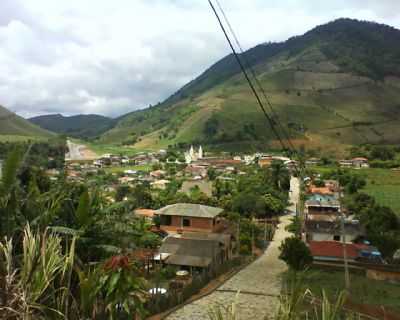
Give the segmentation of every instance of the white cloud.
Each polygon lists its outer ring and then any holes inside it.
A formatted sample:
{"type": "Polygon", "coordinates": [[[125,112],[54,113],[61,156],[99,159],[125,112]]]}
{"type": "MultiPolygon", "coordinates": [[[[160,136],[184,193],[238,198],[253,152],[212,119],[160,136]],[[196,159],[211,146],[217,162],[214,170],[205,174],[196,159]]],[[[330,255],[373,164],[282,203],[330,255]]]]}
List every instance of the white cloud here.
{"type": "MultiPolygon", "coordinates": [[[[65,114],[88,113],[98,113],[114,116],[161,101],[229,52],[228,48],[206,1],[198,0],[1,0],[0,9],[0,103],[23,115],[60,112],[65,114]]],[[[232,22],[244,47],[248,48],[262,42],[284,40],[291,36],[301,34],[315,26],[342,16],[364,19],[370,19],[400,27],[400,2],[386,0],[338,0],[331,3],[314,0],[220,0],[232,22]]]]}

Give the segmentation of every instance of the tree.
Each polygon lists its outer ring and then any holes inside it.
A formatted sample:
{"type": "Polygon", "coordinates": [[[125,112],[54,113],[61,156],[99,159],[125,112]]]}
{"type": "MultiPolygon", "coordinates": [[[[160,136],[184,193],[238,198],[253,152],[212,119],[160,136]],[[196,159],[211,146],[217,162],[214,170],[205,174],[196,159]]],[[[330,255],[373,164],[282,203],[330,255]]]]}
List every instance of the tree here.
{"type": "Polygon", "coordinates": [[[290,186],[290,180],[289,173],[286,167],[282,161],[273,161],[270,168],[271,172],[271,176],[273,184],[277,189],[278,190],[288,190],[290,186]]]}
{"type": "Polygon", "coordinates": [[[209,179],[209,180],[214,181],[217,176],[216,170],[214,168],[210,167],[207,171],[207,175],[209,179]]]}
{"type": "Polygon", "coordinates": [[[300,271],[305,269],[313,263],[313,258],[309,249],[304,242],[300,239],[296,237],[286,238],[279,248],[281,251],[279,258],[284,261],[285,261],[288,266],[295,271],[300,271]]]}
{"type": "Polygon", "coordinates": [[[204,126],[204,128],[203,130],[206,137],[211,138],[212,138],[217,134],[219,126],[219,122],[217,118],[213,117],[211,117],[211,118],[207,120],[204,126]]]}
{"type": "Polygon", "coordinates": [[[395,152],[393,148],[385,146],[374,146],[372,149],[370,154],[373,159],[378,159],[383,161],[392,160],[395,158],[395,152]]]}
{"type": "Polygon", "coordinates": [[[115,201],[119,202],[123,200],[130,192],[130,187],[127,185],[119,185],[116,190],[115,201]]]}

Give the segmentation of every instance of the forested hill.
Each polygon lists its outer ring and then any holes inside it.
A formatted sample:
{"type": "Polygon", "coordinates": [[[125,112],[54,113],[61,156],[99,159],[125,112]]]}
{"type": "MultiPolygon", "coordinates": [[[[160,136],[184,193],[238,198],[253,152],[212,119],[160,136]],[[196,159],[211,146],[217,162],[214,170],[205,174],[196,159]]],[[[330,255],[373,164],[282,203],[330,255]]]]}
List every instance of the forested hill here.
{"type": "Polygon", "coordinates": [[[48,138],[54,135],[48,131],[41,128],[33,124],[12,112],[0,105],[0,141],[3,136],[8,136],[34,138],[48,138]]]}
{"type": "Polygon", "coordinates": [[[64,134],[72,137],[81,138],[92,138],[100,135],[110,129],[115,125],[115,120],[104,116],[91,114],[89,115],[79,115],[66,117],[60,114],[54,114],[50,115],[46,115],[30,118],[29,121],[43,128],[60,134],[64,134]]]}
{"type": "MultiPolygon", "coordinates": [[[[400,123],[400,31],[391,27],[370,22],[347,19],[341,19],[319,26],[301,36],[294,37],[282,43],[264,43],[245,52],[246,59],[255,71],[275,107],[277,115],[296,143],[318,148],[327,146],[333,149],[359,143],[400,143],[400,137],[393,133],[400,123]]],[[[131,113],[121,118],[115,128],[105,133],[100,140],[107,142],[137,141],[136,147],[155,148],[182,143],[205,143],[217,146],[251,149],[274,144],[274,137],[265,122],[231,54],[212,66],[196,79],[186,85],[161,104],[152,108],[131,113]]]]}

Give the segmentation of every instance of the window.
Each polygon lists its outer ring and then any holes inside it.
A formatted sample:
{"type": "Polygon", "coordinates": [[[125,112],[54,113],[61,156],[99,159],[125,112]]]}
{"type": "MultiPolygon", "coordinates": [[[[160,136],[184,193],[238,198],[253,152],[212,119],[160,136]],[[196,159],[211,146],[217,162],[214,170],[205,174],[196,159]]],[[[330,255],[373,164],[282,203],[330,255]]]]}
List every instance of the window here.
{"type": "Polygon", "coordinates": [[[163,215],[162,217],[161,215],[161,225],[168,226],[170,226],[172,224],[172,220],[171,216],[167,216],[163,215]]]}
{"type": "Polygon", "coordinates": [[[340,235],[334,235],[333,240],[336,241],[340,241],[341,239],[340,235]]]}
{"type": "Polygon", "coordinates": [[[181,218],[183,219],[182,223],[183,227],[190,227],[191,225],[191,220],[188,218],[181,218]]]}

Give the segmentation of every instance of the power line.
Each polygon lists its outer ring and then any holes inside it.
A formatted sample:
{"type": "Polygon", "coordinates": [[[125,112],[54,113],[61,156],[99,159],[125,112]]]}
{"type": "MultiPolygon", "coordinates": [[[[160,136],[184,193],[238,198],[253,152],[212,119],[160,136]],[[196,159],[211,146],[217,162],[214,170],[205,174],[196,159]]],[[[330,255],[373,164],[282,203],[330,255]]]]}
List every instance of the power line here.
{"type": "Polygon", "coordinates": [[[226,23],[235,41],[235,42],[241,53],[241,56],[247,69],[251,71],[250,72],[257,85],[269,107],[270,110],[273,117],[272,120],[275,124],[275,119],[282,132],[286,139],[292,151],[296,152],[296,149],[292,143],[289,135],[280,121],[278,116],[275,111],[270,100],[267,95],[256,74],[253,68],[246,58],[245,53],[231,24],[226,14],[219,1],[220,0],[215,0],[216,3],[223,16],[226,23]]]}
{"type": "Polygon", "coordinates": [[[271,127],[271,128],[278,139],[283,149],[287,149],[284,143],[276,129],[273,121],[270,117],[266,111],[264,106],[254,86],[250,79],[248,74],[241,61],[235,49],[219,16],[211,0],[208,0],[209,3],[215,15],[229,45],[233,53],[236,60],[239,65],[241,70],[245,77],[252,91],[255,96],[258,103],[264,115],[267,119],[271,127]]]}
{"type": "MultiPolygon", "coordinates": [[[[290,150],[296,154],[296,149],[287,148],[282,138],[276,128],[274,120],[270,117],[265,108],[258,93],[253,84],[246,69],[243,64],[227,32],[223,23],[222,22],[220,17],[211,0],[208,0],[208,2],[217,19],[221,29],[222,30],[227,41],[239,66],[255,97],[274,134],[277,138],[281,146],[285,150],[290,150]]],[[[295,166],[296,173],[299,174],[297,166],[295,166]]],[[[265,93],[265,97],[269,100],[265,93]]],[[[269,102],[270,108],[272,106],[269,102]]]]}

